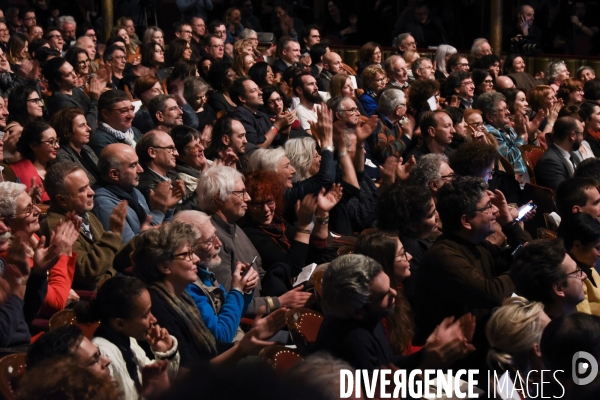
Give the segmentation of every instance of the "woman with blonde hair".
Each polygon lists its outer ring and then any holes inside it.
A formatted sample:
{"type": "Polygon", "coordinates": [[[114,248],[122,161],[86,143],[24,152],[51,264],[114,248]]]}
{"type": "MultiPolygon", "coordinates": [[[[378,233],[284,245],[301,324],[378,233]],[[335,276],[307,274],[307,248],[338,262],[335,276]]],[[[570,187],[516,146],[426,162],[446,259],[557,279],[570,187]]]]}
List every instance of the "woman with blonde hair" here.
{"type": "Polygon", "coordinates": [[[146,44],[152,42],[156,43],[162,46],[164,46],[164,33],[161,28],[160,28],[156,26],[150,26],[152,27],[148,27],[144,33],[143,40],[143,44],[146,44]]]}
{"type": "Polygon", "coordinates": [[[506,390],[510,393],[514,380],[526,377],[531,380],[530,371],[544,369],[541,358],[540,343],[542,334],[550,319],[546,314],[542,303],[529,301],[522,297],[512,297],[505,300],[503,306],[497,309],[488,321],[486,329],[486,335],[491,348],[488,352],[487,359],[488,366],[493,370],[499,369],[504,372],[498,383],[499,394],[506,390]]]}
{"type": "Polygon", "coordinates": [[[387,83],[387,76],[383,68],[377,65],[371,65],[365,68],[361,76],[365,91],[359,98],[368,116],[371,116],[377,110],[378,104],[378,96],[384,89],[387,83]]]}
{"type": "Polygon", "coordinates": [[[239,77],[244,77],[248,76],[250,68],[256,63],[254,57],[251,53],[245,52],[241,54],[236,54],[234,62],[234,69],[239,77]]]}

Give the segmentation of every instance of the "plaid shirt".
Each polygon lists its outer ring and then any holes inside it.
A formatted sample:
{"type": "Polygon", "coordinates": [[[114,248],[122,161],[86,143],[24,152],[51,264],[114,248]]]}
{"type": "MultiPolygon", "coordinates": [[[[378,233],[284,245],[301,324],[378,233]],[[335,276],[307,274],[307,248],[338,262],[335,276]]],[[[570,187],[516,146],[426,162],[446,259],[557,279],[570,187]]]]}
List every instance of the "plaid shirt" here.
{"type": "Polygon", "coordinates": [[[495,137],[498,143],[498,152],[510,162],[516,174],[523,174],[527,172],[526,166],[519,147],[527,143],[517,135],[513,128],[507,126],[508,132],[504,130],[500,130],[486,123],[485,127],[489,133],[495,137]]]}
{"type": "Polygon", "coordinates": [[[372,143],[370,145],[374,159],[381,164],[383,164],[387,158],[392,156],[397,158],[402,157],[410,145],[412,140],[405,135],[404,135],[401,127],[399,123],[394,123],[384,116],[380,116],[376,127],[371,136],[372,143]]]}

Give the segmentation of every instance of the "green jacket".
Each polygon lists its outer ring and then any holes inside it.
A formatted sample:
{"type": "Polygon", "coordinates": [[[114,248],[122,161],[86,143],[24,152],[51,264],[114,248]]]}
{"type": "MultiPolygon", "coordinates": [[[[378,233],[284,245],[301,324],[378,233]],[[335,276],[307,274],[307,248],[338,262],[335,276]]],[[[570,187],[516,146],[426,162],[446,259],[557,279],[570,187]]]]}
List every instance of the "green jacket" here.
{"type": "MultiPolygon", "coordinates": [[[[113,268],[113,264],[116,254],[123,248],[121,236],[109,231],[105,231],[100,221],[89,211],[88,214],[90,230],[94,239],[93,241],[81,232],[77,240],[73,246],[73,251],[77,254],[77,258],[73,286],[74,289],[88,290],[95,290],[97,285],[105,280],[114,276],[117,271],[113,268]]],[[[49,239],[51,230],[55,229],[59,221],[65,217],[65,213],[52,204],[48,211],[47,217],[41,223],[40,233],[49,239]]],[[[129,265],[124,265],[123,269],[127,267],[129,265]]]]}

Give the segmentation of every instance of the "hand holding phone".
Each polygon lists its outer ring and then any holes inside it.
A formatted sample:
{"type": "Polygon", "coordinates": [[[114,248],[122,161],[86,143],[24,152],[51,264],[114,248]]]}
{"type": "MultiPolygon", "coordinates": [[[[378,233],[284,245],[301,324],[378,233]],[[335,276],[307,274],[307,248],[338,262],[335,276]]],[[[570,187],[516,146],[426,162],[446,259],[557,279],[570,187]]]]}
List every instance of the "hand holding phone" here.
{"type": "Polygon", "coordinates": [[[530,211],[532,211],[538,207],[535,204],[531,203],[527,203],[519,208],[518,211],[518,215],[516,219],[514,220],[517,222],[521,222],[530,211]]]}
{"type": "Polygon", "coordinates": [[[248,267],[242,272],[241,276],[242,278],[246,276],[247,274],[252,268],[258,256],[255,256],[254,258],[248,267]]]}

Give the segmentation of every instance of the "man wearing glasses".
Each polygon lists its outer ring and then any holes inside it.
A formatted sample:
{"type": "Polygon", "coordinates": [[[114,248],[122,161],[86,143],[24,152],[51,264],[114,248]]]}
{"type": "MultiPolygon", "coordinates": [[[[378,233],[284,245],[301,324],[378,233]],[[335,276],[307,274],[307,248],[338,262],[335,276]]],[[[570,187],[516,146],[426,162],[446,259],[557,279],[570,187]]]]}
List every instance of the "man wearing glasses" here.
{"type": "Polygon", "coordinates": [[[134,117],[134,109],[128,94],[120,90],[109,90],[101,95],[98,104],[100,120],[98,124],[98,128],[92,133],[89,144],[96,154],[100,155],[101,151],[108,145],[112,143],[124,143],[134,148],[136,143],[142,138],[141,132],[132,125],[134,117]]]}
{"type": "Polygon", "coordinates": [[[587,277],[586,273],[578,266],[576,261],[567,253],[560,239],[535,240],[516,253],[510,275],[515,284],[517,294],[525,297],[531,301],[538,301],[543,303],[545,313],[552,319],[576,312],[578,304],[587,303],[584,288],[584,281],[587,277]]]}
{"type": "Polygon", "coordinates": [[[49,98],[47,104],[49,114],[53,115],[63,108],[78,107],[84,110],[87,123],[94,131],[97,128],[98,110],[98,102],[103,86],[100,80],[96,77],[91,78],[87,90],[87,94],[77,87],[77,76],[72,65],[60,56],[47,61],[42,68],[42,74],[47,80],[52,94],[49,98]]]}
{"type": "Polygon", "coordinates": [[[508,273],[512,259],[511,253],[519,244],[531,241],[531,237],[512,217],[504,196],[498,189],[494,192],[487,190],[487,185],[481,178],[467,177],[458,177],[440,188],[436,207],[443,226],[444,235],[433,244],[425,254],[422,262],[416,291],[415,312],[417,328],[417,343],[421,342],[446,317],[453,315],[457,317],[467,312],[473,313],[477,318],[475,338],[473,342],[476,348],[484,351],[478,355],[485,355],[485,321],[493,308],[501,305],[504,299],[512,295],[515,287],[508,273]],[[500,229],[507,236],[510,248],[503,248],[488,242],[485,238],[500,229]]]}
{"type": "Polygon", "coordinates": [[[151,202],[152,193],[160,183],[165,182],[169,183],[170,190],[169,207],[168,213],[184,209],[189,209],[196,206],[196,196],[194,191],[187,195],[184,183],[180,180],[178,175],[174,170],[176,166],[176,161],[179,154],[171,137],[168,133],[158,130],[151,130],[145,134],[136,146],[136,151],[140,163],[144,170],[139,176],[139,182],[138,189],[144,196],[148,202],[151,202]]]}
{"type": "MultiPolygon", "coordinates": [[[[104,63],[108,66],[111,73],[111,83],[112,89],[125,90],[125,86],[129,86],[124,78],[123,74],[127,61],[125,52],[122,47],[116,44],[113,44],[106,49],[103,55],[104,63]]],[[[128,88],[132,91],[131,87],[128,88]]]]}
{"type": "Polygon", "coordinates": [[[459,100],[459,108],[464,109],[471,109],[473,104],[474,90],[475,86],[470,73],[462,71],[451,72],[446,81],[445,84],[446,93],[456,95],[459,100]]]}

